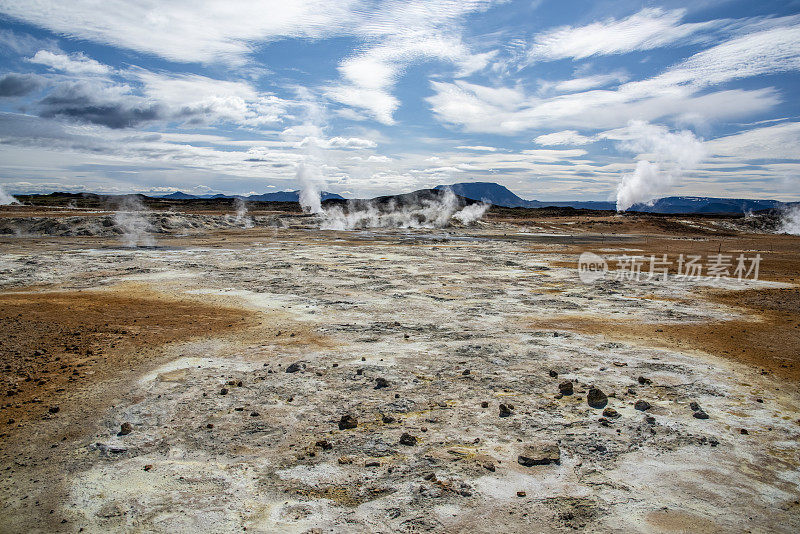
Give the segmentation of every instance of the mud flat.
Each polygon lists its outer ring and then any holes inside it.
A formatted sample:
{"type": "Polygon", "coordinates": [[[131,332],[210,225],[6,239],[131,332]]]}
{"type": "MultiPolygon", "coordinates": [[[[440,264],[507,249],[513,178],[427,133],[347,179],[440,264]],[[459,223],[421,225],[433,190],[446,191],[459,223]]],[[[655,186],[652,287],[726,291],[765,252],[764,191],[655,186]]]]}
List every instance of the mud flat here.
{"type": "MultiPolygon", "coordinates": [[[[122,248],[106,238],[2,238],[0,245],[3,399],[0,415],[0,531],[126,531],[371,532],[560,532],[579,529],[603,532],[797,532],[800,528],[800,397],[797,379],[797,238],[752,235],[727,241],[730,250],[763,251],[765,279],[741,283],[616,281],[582,284],[574,268],[578,252],[586,247],[613,252],[656,249],[666,239],[678,251],[683,241],[640,234],[596,237],[581,221],[558,219],[536,228],[497,221],[469,229],[338,232],[282,227],[208,231],[199,237],[163,236],[152,249],[122,248]]],[[[718,250],[706,232],[687,244],[718,250]]]]}

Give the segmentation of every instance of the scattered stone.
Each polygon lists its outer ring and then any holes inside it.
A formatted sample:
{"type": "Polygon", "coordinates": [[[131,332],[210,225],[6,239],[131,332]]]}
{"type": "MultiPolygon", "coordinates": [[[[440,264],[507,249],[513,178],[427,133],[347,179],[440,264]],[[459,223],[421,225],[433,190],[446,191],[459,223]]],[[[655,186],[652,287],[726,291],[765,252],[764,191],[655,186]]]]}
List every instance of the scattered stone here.
{"type": "Polygon", "coordinates": [[[462,376],[467,376],[471,374],[471,371],[468,369],[467,369],[462,372],[462,376]]]}
{"type": "Polygon", "coordinates": [[[559,384],[559,390],[562,395],[572,395],[574,392],[574,384],[570,381],[564,381],[559,384]]]}
{"type": "Polygon", "coordinates": [[[350,429],[357,428],[358,422],[356,418],[348,414],[342,416],[338,424],[340,430],[350,429]]]}
{"type": "Polygon", "coordinates": [[[526,496],[526,492],[524,491],[517,491],[516,493],[518,497],[524,497],[526,496]]]}
{"type": "Polygon", "coordinates": [[[376,460],[369,460],[365,462],[365,467],[380,467],[380,462],[376,460]]]}
{"type": "Polygon", "coordinates": [[[338,459],[338,463],[341,465],[348,465],[353,463],[353,459],[347,456],[343,456],[338,459]]]}
{"type": "Polygon", "coordinates": [[[613,361],[615,362],[612,362],[614,366],[620,367],[624,367],[628,365],[627,363],[623,362],[613,361]]]}
{"type": "Polygon", "coordinates": [[[377,378],[376,379],[376,385],[374,389],[388,388],[390,384],[385,378],[379,377],[377,378]]]}
{"type": "Polygon", "coordinates": [[[220,395],[227,395],[228,393],[228,389],[224,387],[220,389],[220,395]]]}
{"type": "Polygon", "coordinates": [[[386,414],[385,413],[382,417],[382,422],[385,424],[390,424],[396,422],[396,420],[393,416],[386,414]]]}
{"type": "Polygon", "coordinates": [[[285,371],[287,373],[294,373],[300,371],[302,368],[302,364],[299,362],[294,362],[287,367],[285,371]]]}
{"type": "Polygon", "coordinates": [[[650,409],[652,405],[648,402],[644,400],[637,400],[634,406],[635,409],[641,411],[646,411],[650,409]]]}
{"type": "Polygon", "coordinates": [[[357,369],[356,374],[359,375],[363,375],[363,369],[357,369]]]}
{"type": "Polygon", "coordinates": [[[58,406],[52,406],[48,408],[48,412],[51,414],[55,414],[59,412],[60,411],[60,407],[58,406]]]}
{"type": "Polygon", "coordinates": [[[549,369],[549,376],[553,378],[557,378],[558,376],[558,372],[555,372],[557,371],[551,369],[550,371],[549,369]]]}
{"type": "Polygon", "coordinates": [[[603,408],[607,405],[608,401],[607,395],[597,388],[590,388],[587,395],[587,402],[590,407],[598,409],[603,408]]]}
{"type": "Polygon", "coordinates": [[[324,450],[330,450],[334,447],[333,446],[329,441],[322,439],[324,440],[320,440],[316,441],[315,446],[323,449],[324,450]]]}
{"type": "Polygon", "coordinates": [[[649,424],[653,425],[656,421],[654,417],[650,415],[648,415],[645,417],[645,421],[649,424]]]}
{"type": "Polygon", "coordinates": [[[145,471],[149,471],[152,470],[153,466],[152,464],[148,464],[143,467],[144,472],[145,471]]]}
{"type": "Polygon", "coordinates": [[[742,428],[741,430],[740,428],[740,434],[744,435],[748,435],[749,433],[747,429],[742,428]]]}
{"type": "Polygon", "coordinates": [[[133,427],[131,423],[130,422],[126,422],[121,425],[121,426],[120,430],[117,435],[120,436],[124,436],[129,434],[133,431],[133,427]]]}
{"type": "Polygon", "coordinates": [[[207,429],[212,429],[214,428],[214,424],[210,423],[209,422],[206,426],[207,429]]]}
{"type": "Polygon", "coordinates": [[[639,384],[645,385],[649,385],[652,384],[652,380],[648,378],[642,377],[644,376],[639,376],[637,380],[639,384]]]}
{"type": "Polygon", "coordinates": [[[527,467],[541,465],[560,464],[560,450],[557,444],[536,444],[534,445],[526,445],[518,457],[518,463],[527,467]]]}
{"type": "Polygon", "coordinates": [[[412,446],[416,445],[417,441],[417,438],[407,433],[403,433],[399,441],[400,444],[408,446],[412,446]]]}
{"type": "Polygon", "coordinates": [[[698,410],[693,413],[693,417],[699,419],[704,420],[709,418],[708,414],[702,410],[698,410]]]}
{"type": "Polygon", "coordinates": [[[499,407],[499,416],[502,417],[508,417],[512,415],[513,415],[513,405],[500,404],[499,407]]]}
{"type": "Polygon", "coordinates": [[[692,401],[689,406],[692,411],[700,411],[701,409],[701,408],[697,402],[693,401],[692,401]]]}
{"type": "Polygon", "coordinates": [[[258,417],[260,416],[259,412],[255,411],[254,411],[250,413],[250,417],[258,417]]]}
{"type": "Polygon", "coordinates": [[[611,418],[617,418],[621,416],[615,409],[610,407],[606,407],[603,411],[603,416],[611,418]]]}
{"type": "Polygon", "coordinates": [[[481,402],[481,407],[484,408],[488,408],[489,406],[489,402],[485,401],[481,402]]]}

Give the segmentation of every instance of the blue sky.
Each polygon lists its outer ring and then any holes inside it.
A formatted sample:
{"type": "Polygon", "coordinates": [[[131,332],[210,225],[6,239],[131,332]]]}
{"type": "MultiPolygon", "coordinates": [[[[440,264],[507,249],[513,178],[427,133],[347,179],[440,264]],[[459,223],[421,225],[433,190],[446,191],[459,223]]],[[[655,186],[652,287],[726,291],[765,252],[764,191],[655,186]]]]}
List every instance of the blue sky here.
{"type": "Polygon", "coordinates": [[[527,198],[546,200],[617,200],[619,205],[672,194],[800,200],[800,2],[702,1],[693,2],[428,0],[152,1],[0,0],[0,184],[10,192],[90,191],[121,192],[259,193],[298,188],[297,167],[304,163],[319,187],[349,196],[368,196],[464,181],[496,181],[527,198]]]}

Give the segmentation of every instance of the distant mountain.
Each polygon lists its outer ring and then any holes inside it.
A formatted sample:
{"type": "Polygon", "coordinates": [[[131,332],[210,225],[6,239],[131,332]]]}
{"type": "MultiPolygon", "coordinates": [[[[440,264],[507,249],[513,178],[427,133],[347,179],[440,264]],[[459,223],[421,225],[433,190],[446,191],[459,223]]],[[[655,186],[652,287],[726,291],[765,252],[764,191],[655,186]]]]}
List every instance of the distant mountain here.
{"type": "Polygon", "coordinates": [[[499,184],[490,182],[468,182],[449,185],[437,185],[436,189],[450,188],[456,194],[470,199],[489,202],[493,205],[508,207],[538,208],[545,207],[570,207],[578,209],[585,209],[604,210],[615,209],[615,203],[600,201],[570,201],[546,202],[522,199],[505,187],[499,184]]]}
{"type": "MultiPolygon", "coordinates": [[[[226,195],[221,193],[210,195],[199,195],[201,196],[187,194],[177,190],[176,192],[159,197],[172,200],[195,199],[214,199],[237,198],[253,201],[293,202],[299,202],[299,191],[280,192],[268,193],[257,195],[244,196],[240,195],[226,195]]],[[[329,199],[345,199],[338,194],[327,192],[321,192],[321,198],[323,201],[329,199]]]]}
{"type": "Polygon", "coordinates": [[[627,211],[635,211],[666,214],[695,213],[742,213],[770,209],[781,209],[789,204],[774,200],[733,199],[706,197],[690,197],[667,197],[659,199],[652,203],[635,204],[627,211]]]}
{"type": "MultiPolygon", "coordinates": [[[[252,201],[263,201],[286,202],[298,202],[300,191],[290,191],[288,192],[281,192],[267,193],[259,195],[251,195],[245,198],[252,201]]],[[[323,191],[320,196],[322,201],[331,199],[344,200],[344,197],[337,194],[323,191]]]]}
{"type": "Polygon", "coordinates": [[[507,207],[539,207],[530,205],[532,201],[525,200],[515,194],[505,187],[499,184],[490,182],[469,182],[467,183],[458,183],[451,185],[438,185],[434,189],[444,189],[449,188],[456,194],[463,197],[479,201],[485,201],[495,205],[507,207]]]}
{"type": "Polygon", "coordinates": [[[177,191],[170,194],[162,196],[161,198],[178,200],[187,199],[195,199],[200,197],[193,195],[187,194],[180,191],[177,191]]]}

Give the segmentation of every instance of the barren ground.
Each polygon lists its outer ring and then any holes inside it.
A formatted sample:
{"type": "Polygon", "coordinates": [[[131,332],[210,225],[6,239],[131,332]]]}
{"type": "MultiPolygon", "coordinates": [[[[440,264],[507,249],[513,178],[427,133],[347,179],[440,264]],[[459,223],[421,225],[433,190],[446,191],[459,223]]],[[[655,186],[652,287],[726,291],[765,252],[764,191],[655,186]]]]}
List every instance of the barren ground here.
{"type": "MultiPolygon", "coordinates": [[[[310,220],[298,217],[273,227],[164,233],[153,248],[128,249],[109,237],[0,237],[0,358],[3,402],[0,414],[0,532],[214,531],[285,532],[506,531],[559,532],[576,529],[606,532],[797,532],[800,528],[800,296],[797,284],[800,238],[743,232],[723,222],[608,217],[494,218],[473,229],[322,232],[309,229],[310,220]],[[588,249],[612,257],[619,254],[762,253],[761,279],[757,282],[615,281],[582,284],[576,273],[577,256],[588,249]],[[558,463],[522,465],[530,445],[558,453],[558,463]],[[615,414],[587,405],[589,387],[601,388],[615,414]],[[343,414],[357,419],[355,428],[338,428],[343,414]],[[571,380],[575,393],[561,396],[558,384],[571,380]],[[412,445],[399,442],[404,432],[417,439],[412,445]],[[651,405],[644,412],[633,407],[640,399],[651,405]],[[513,405],[502,418],[500,405],[513,405]],[[693,417],[699,407],[709,418],[693,417]],[[130,433],[117,435],[130,422],[130,433]]],[[[46,210],[12,216],[65,216],[46,210]]]]}

